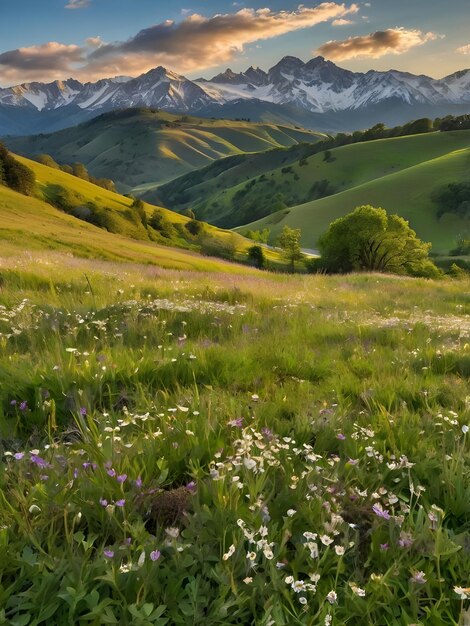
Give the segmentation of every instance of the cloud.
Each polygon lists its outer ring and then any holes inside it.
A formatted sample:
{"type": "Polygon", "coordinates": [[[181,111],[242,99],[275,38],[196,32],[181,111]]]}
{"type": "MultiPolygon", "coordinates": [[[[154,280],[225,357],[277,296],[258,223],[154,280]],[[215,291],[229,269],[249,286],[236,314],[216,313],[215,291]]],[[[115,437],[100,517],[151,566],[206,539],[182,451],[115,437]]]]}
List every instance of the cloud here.
{"type": "Polygon", "coordinates": [[[104,43],[102,39],[98,36],[94,36],[96,37],[90,37],[86,39],[86,43],[89,47],[94,48],[98,48],[105,44],[104,43]]]}
{"type": "Polygon", "coordinates": [[[368,35],[351,37],[345,40],[335,40],[329,41],[318,48],[317,53],[336,61],[342,61],[355,58],[378,58],[388,54],[401,54],[406,52],[429,41],[437,39],[439,36],[433,32],[424,33],[420,30],[408,29],[401,27],[373,32],[368,35]]]}
{"type": "Polygon", "coordinates": [[[0,53],[0,75],[1,79],[39,80],[46,75],[50,79],[59,78],[69,74],[74,65],[81,63],[85,60],[82,47],[75,45],[67,45],[55,42],[50,42],[40,45],[20,48],[2,53],[0,53]]]}
{"type": "Polygon", "coordinates": [[[91,2],[91,0],[69,0],[67,4],[65,6],[66,9],[78,9],[85,8],[89,6],[91,2]]]}
{"type": "Polygon", "coordinates": [[[352,20],[343,18],[339,18],[332,21],[332,23],[333,26],[339,26],[350,25],[354,23],[352,20]]]}
{"type": "Polygon", "coordinates": [[[456,49],[456,52],[465,55],[470,54],[470,44],[466,44],[468,45],[464,45],[456,49]]]}
{"type": "MultiPolygon", "coordinates": [[[[53,66],[62,67],[65,75],[73,74],[84,81],[121,74],[136,75],[160,65],[165,65],[179,72],[199,71],[228,61],[244,50],[247,45],[276,37],[325,22],[344,18],[359,11],[359,5],[334,2],[323,2],[310,8],[302,4],[294,11],[276,11],[266,8],[259,10],[243,8],[235,12],[205,17],[196,13],[186,16],[179,22],[168,20],[142,30],[126,41],[102,44],[95,38],[87,39],[87,45],[81,48],[75,45],[73,58],[62,57],[59,50],[57,59],[48,58],[53,66]],[[81,53],[82,62],[77,68],[75,64],[81,53]]],[[[38,75],[36,65],[29,66],[24,58],[20,66],[15,63],[18,50],[8,52],[0,56],[0,80],[16,74],[22,81],[38,75]]],[[[44,63],[43,79],[51,77],[44,63]]],[[[83,4],[85,0],[70,0],[69,4],[83,4]]]]}

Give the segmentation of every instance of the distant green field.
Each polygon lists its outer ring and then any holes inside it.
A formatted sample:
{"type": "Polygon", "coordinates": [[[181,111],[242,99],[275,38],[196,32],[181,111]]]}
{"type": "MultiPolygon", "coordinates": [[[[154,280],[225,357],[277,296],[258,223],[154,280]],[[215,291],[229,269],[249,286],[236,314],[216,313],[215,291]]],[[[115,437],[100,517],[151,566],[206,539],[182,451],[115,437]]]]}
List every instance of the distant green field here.
{"type": "MultiPolygon", "coordinates": [[[[318,238],[328,227],[332,220],[349,212],[360,204],[372,204],[396,213],[409,220],[411,225],[422,239],[433,242],[434,252],[444,253],[453,247],[458,236],[467,232],[470,226],[466,221],[450,214],[437,219],[437,207],[431,197],[433,192],[452,182],[470,179],[470,130],[450,133],[436,133],[361,143],[334,149],[329,162],[320,154],[310,157],[305,167],[293,168],[300,178],[295,188],[299,190],[317,180],[327,179],[336,190],[333,195],[293,206],[236,229],[240,232],[250,229],[270,228],[273,242],[285,224],[302,229],[302,242],[305,248],[315,248],[318,238]]],[[[277,169],[268,180],[278,181],[281,175],[277,169]]]]}
{"type": "Polygon", "coordinates": [[[123,192],[134,189],[136,193],[141,193],[192,170],[205,166],[213,161],[229,155],[260,151],[282,146],[290,146],[302,142],[316,142],[321,135],[315,132],[272,124],[241,121],[215,120],[176,115],[148,109],[133,109],[125,111],[106,114],[75,127],[47,135],[10,138],[7,143],[12,150],[31,157],[39,153],[50,153],[59,163],[83,162],[94,176],[112,178],[123,192]]]}

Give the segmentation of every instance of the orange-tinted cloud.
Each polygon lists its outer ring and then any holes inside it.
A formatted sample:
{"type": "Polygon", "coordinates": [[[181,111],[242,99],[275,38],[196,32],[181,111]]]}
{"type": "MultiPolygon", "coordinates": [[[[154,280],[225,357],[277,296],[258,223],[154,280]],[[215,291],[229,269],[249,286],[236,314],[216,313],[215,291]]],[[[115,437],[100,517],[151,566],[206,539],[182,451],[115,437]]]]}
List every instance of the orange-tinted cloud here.
{"type": "Polygon", "coordinates": [[[51,80],[69,75],[75,65],[79,65],[85,61],[84,50],[78,45],[67,45],[56,42],[49,42],[45,44],[20,48],[2,53],[0,53],[0,79],[5,80],[17,80],[22,77],[21,81],[40,79],[45,76],[51,80]]]}
{"type": "MultiPolygon", "coordinates": [[[[215,66],[228,61],[243,50],[246,45],[257,41],[269,39],[301,29],[312,27],[320,23],[342,18],[359,11],[359,5],[333,2],[324,2],[311,8],[301,4],[295,11],[273,11],[267,8],[257,10],[245,8],[231,14],[219,14],[209,18],[196,14],[189,15],[178,23],[169,20],[142,30],[125,42],[103,44],[96,38],[91,38],[85,47],[71,46],[77,49],[76,56],[69,58],[58,51],[56,60],[46,55],[51,68],[62,69],[64,75],[72,75],[85,81],[118,74],[135,75],[147,71],[159,65],[165,65],[180,72],[187,72],[215,66]],[[84,58],[77,68],[75,64],[80,55],[84,58]]],[[[38,68],[38,59],[28,66],[28,51],[34,48],[26,48],[3,53],[0,57],[0,80],[15,76],[21,81],[42,77],[47,80],[50,76],[45,61],[42,68],[38,68]]],[[[48,46],[61,44],[46,44],[36,47],[46,50],[48,46]]]]}
{"type": "Polygon", "coordinates": [[[354,23],[352,20],[344,18],[339,18],[332,21],[332,23],[333,26],[339,26],[350,25],[354,23]]]}
{"type": "Polygon", "coordinates": [[[470,44],[466,44],[468,45],[464,45],[456,49],[456,53],[457,52],[461,54],[466,54],[464,55],[470,54],[470,44]]]}
{"type": "Polygon", "coordinates": [[[422,45],[427,42],[439,38],[436,34],[431,32],[425,33],[419,30],[398,27],[396,28],[373,32],[367,35],[351,37],[345,40],[337,40],[329,41],[318,48],[317,53],[335,61],[342,61],[357,58],[378,58],[388,54],[401,54],[407,52],[413,48],[422,45]]]}

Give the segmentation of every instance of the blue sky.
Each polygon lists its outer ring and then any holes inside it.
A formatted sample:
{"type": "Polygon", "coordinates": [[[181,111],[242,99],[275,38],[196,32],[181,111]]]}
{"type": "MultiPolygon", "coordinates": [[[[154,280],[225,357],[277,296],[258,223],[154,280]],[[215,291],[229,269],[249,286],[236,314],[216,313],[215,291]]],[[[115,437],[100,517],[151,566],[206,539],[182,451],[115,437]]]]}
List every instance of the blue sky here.
{"type": "Polygon", "coordinates": [[[119,74],[136,75],[158,65],[163,65],[192,77],[212,75],[229,66],[237,72],[255,64],[267,70],[284,55],[294,55],[306,60],[320,53],[343,67],[359,71],[394,68],[439,77],[470,66],[470,0],[371,0],[367,2],[304,2],[302,6],[289,0],[265,0],[244,2],[177,0],[166,2],[159,0],[0,0],[0,86],[28,80],[44,80],[74,76],[84,80],[119,74]],[[224,14],[225,18],[216,18],[216,14],[224,14]],[[270,11],[255,12],[265,7],[270,11]]]}

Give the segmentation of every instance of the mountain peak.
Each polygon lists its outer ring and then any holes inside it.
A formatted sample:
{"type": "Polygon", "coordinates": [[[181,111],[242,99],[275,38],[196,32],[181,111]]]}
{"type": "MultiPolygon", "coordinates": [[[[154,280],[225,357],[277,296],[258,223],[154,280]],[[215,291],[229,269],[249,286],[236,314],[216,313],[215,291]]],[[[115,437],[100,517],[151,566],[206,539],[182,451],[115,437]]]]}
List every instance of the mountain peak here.
{"type": "Polygon", "coordinates": [[[277,68],[281,68],[298,69],[305,66],[305,63],[300,59],[296,57],[287,55],[282,58],[271,70],[273,70],[277,68]]]}

